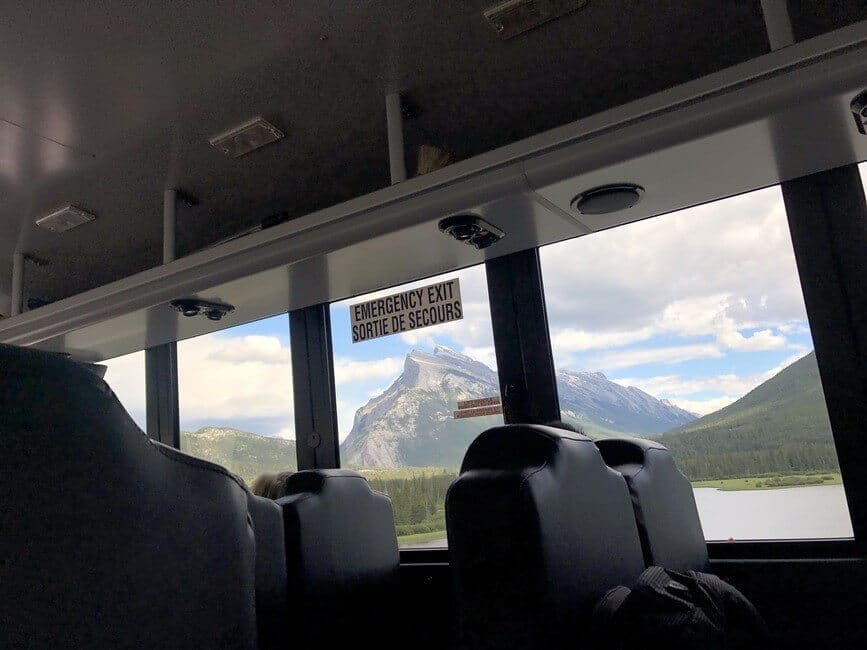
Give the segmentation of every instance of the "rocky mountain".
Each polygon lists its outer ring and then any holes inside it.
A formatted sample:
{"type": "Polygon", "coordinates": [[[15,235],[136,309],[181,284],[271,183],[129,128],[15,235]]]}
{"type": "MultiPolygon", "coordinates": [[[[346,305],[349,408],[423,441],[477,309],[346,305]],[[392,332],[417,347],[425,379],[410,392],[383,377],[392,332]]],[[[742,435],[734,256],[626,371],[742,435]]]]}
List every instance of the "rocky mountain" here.
{"type": "MultiPolygon", "coordinates": [[[[344,465],[372,467],[420,466],[457,467],[469,443],[484,429],[502,422],[501,415],[457,420],[452,417],[457,401],[499,395],[497,374],[481,362],[443,347],[437,347],[432,354],[416,349],[407,355],[403,372],[385,392],[371,400],[356,413],[352,430],[341,446],[341,457],[344,465]]],[[[694,420],[696,416],[634,388],[626,388],[610,381],[601,373],[558,371],[557,379],[563,419],[581,426],[589,435],[654,435],[694,420]]]]}
{"type": "Polygon", "coordinates": [[[671,450],[684,472],[692,479],[710,479],[756,475],[769,472],[833,471],[838,468],[836,456],[815,353],[811,352],[793,363],[730,405],[657,438],[671,450]]]}
{"type": "Polygon", "coordinates": [[[237,429],[207,426],[193,432],[181,431],[181,449],[185,452],[203,458],[221,465],[242,478],[249,484],[256,476],[265,471],[279,471],[296,468],[295,442],[279,438],[266,437],[237,429]]]}
{"type": "Polygon", "coordinates": [[[635,387],[625,387],[610,381],[600,372],[577,372],[566,370],[557,370],[557,380],[562,418],[582,426],[585,432],[592,436],[617,435],[629,434],[643,436],[653,436],[695,420],[697,416],[674,405],[666,400],[659,400],[635,387]]]}

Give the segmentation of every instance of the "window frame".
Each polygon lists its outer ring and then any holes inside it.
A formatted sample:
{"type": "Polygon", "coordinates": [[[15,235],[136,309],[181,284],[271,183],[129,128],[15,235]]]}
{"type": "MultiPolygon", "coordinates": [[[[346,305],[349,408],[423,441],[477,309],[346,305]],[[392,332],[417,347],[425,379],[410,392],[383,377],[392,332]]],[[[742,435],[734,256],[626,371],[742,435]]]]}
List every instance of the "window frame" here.
{"type": "MultiPolygon", "coordinates": [[[[723,560],[794,559],[824,559],[864,557],[867,546],[867,471],[867,445],[858,444],[861,423],[867,421],[867,404],[852,397],[867,394],[867,269],[861,260],[867,247],[867,205],[857,165],[853,164],[781,183],[789,227],[837,452],[855,539],[708,542],[710,558],[723,560]]],[[[538,246],[486,261],[493,332],[504,410],[525,421],[544,421],[559,411],[539,258],[538,246]],[[556,403],[556,412],[551,405],[552,395],[556,403]]],[[[295,387],[296,448],[299,470],[340,467],[329,303],[322,303],[290,312],[293,380],[295,387]]],[[[406,549],[401,549],[402,563],[440,563],[448,561],[448,549],[406,549]]],[[[158,374],[147,373],[147,410],[165,408],[167,396],[153,383],[158,374]]],[[[177,355],[169,363],[177,374],[177,355]]],[[[177,405],[177,385],[174,381],[174,398],[177,405]]]]}

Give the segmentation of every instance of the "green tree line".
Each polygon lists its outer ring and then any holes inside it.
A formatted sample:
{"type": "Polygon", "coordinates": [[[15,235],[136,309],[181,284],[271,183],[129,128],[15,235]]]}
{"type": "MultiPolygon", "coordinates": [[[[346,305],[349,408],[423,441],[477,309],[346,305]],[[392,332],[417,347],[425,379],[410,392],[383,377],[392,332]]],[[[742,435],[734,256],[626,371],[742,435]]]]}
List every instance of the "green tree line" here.
{"type": "Polygon", "coordinates": [[[839,471],[836,454],[833,446],[828,444],[789,444],[773,449],[758,449],[717,453],[698,453],[678,448],[672,449],[677,465],[691,481],[709,480],[755,476],[777,473],[782,474],[839,471]]]}
{"type": "Polygon", "coordinates": [[[435,470],[431,473],[423,472],[405,477],[391,477],[387,478],[375,475],[366,477],[372,488],[388,495],[391,499],[394,512],[397,535],[400,536],[445,530],[445,518],[444,507],[446,491],[451,483],[456,477],[456,473],[443,470],[435,470]]]}

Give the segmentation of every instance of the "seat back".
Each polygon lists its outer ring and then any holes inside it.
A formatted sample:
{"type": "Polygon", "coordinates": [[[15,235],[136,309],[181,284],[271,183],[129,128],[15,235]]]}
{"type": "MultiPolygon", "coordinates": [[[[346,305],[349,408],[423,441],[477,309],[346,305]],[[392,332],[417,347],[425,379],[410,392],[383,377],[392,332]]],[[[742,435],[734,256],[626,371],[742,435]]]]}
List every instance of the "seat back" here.
{"type": "Polygon", "coordinates": [[[285,647],[292,631],[288,626],[288,584],[282,509],[271,499],[255,496],[251,492],[248,496],[248,507],[252,520],[256,543],[256,606],[259,649],[270,650],[285,647]]]}
{"type": "Polygon", "coordinates": [[[706,571],[708,567],[707,548],[691,484],[677,467],[671,453],[663,446],[649,439],[600,439],[597,444],[606,463],[624,477],[630,492],[646,566],[661,566],[674,571],[706,571]]]}
{"type": "Polygon", "coordinates": [[[241,481],[222,468],[151,442],[136,426],[107,385],[96,374],[57,355],[0,345],[0,495],[0,586],[0,647],[30,648],[65,647],[98,648],[256,648],[255,577],[255,544],[248,513],[248,494],[241,481]]]}
{"type": "Polygon", "coordinates": [[[621,476],[607,467],[592,440],[580,434],[539,425],[511,425],[485,430],[466,451],[460,475],[447,492],[446,515],[452,569],[455,580],[460,636],[466,647],[499,648],[531,648],[574,645],[579,623],[589,612],[596,599],[610,587],[632,583],[644,567],[639,539],[625,483],[621,476]]]}
{"type": "MultiPolygon", "coordinates": [[[[356,644],[369,635],[371,621],[382,620],[383,612],[394,608],[399,568],[399,555],[390,498],[373,490],[360,474],[347,470],[305,470],[293,474],[286,482],[286,495],[276,501],[283,508],[290,599],[289,610],[294,644],[329,648],[356,644]]],[[[383,644],[383,636],[377,635],[377,644],[383,644]]]]}

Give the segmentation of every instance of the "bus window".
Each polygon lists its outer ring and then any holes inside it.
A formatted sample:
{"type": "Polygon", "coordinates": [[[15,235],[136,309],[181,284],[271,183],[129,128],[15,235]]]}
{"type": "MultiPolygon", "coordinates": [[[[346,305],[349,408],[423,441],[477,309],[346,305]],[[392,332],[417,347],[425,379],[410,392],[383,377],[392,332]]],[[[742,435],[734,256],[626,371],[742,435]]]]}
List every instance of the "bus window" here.
{"type": "Polygon", "coordinates": [[[669,448],[693,486],[707,540],[848,538],[853,535],[780,190],[773,187],[547,246],[540,250],[562,418],[594,437],[635,436],[654,438],[669,448]]]}
{"type": "Polygon", "coordinates": [[[296,469],[292,375],[288,316],[284,314],[178,343],[178,371],[181,450],[222,465],[250,484],[261,473],[296,469]]]}
{"type": "Polygon", "coordinates": [[[129,414],[140,428],[144,431],[146,430],[146,389],[145,356],[144,350],[100,362],[108,368],[104,378],[129,414]]]}
{"type": "Polygon", "coordinates": [[[485,271],[482,265],[332,304],[331,313],[341,465],[361,471],[374,488],[387,493],[392,499],[399,542],[402,547],[445,547],[444,496],[449,483],[455,478],[467,446],[482,430],[502,423],[485,271]],[[379,319],[379,315],[397,318],[394,334],[390,326],[358,328],[379,319]],[[384,299],[412,290],[401,299],[384,299]],[[426,326],[431,321],[458,319],[426,326]],[[454,305],[459,286],[460,305],[454,305]],[[359,319],[353,329],[352,313],[359,319]]]}

